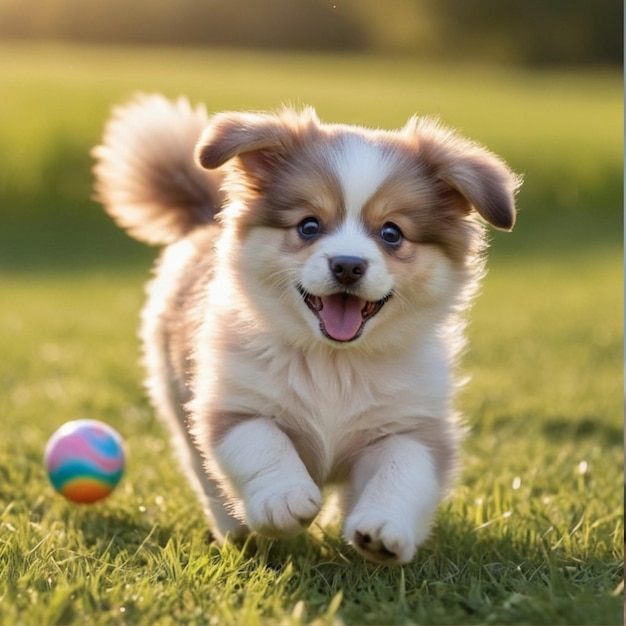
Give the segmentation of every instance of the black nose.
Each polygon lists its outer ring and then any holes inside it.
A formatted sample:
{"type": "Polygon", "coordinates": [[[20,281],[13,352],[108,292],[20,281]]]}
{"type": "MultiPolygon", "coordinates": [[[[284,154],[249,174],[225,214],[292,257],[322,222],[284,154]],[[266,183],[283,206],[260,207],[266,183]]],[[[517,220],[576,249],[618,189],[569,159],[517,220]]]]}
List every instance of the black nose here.
{"type": "Polygon", "coordinates": [[[330,269],[340,283],[346,285],[354,283],[361,279],[365,273],[367,268],[367,261],[359,257],[351,256],[337,256],[329,259],[330,269]]]}

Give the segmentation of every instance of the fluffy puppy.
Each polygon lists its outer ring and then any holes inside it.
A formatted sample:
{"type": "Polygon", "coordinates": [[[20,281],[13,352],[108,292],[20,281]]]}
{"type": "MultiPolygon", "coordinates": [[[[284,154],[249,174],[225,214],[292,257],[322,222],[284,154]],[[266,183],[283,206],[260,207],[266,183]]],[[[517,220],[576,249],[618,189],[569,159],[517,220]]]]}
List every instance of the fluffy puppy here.
{"type": "Polygon", "coordinates": [[[150,398],[175,437],[187,473],[202,500],[218,540],[254,532],[273,537],[293,536],[307,528],[322,506],[322,489],[328,482],[341,486],[345,537],[368,560],[407,563],[429,533],[434,513],[451,480],[462,430],[452,405],[455,361],[463,345],[464,316],[484,269],[484,221],[508,231],[515,222],[514,195],[520,181],[497,156],[429,119],[414,117],[398,132],[321,123],[313,109],[284,109],[275,114],[226,112],[208,117],[203,108],[192,109],[184,98],[172,103],[159,96],[142,96],[113,112],[101,145],[94,149],[97,194],[110,215],[135,238],[154,244],[165,244],[143,313],[142,335],[150,398]]]}

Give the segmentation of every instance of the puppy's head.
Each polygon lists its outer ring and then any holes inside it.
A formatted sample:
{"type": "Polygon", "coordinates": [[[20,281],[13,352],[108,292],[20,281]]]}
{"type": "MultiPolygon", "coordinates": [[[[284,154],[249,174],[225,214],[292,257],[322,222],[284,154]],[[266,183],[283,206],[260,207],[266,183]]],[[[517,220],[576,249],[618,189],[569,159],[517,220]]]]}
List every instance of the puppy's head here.
{"type": "Polygon", "coordinates": [[[278,114],[225,113],[213,117],[196,150],[199,163],[206,168],[228,167],[224,191],[228,200],[220,218],[229,237],[231,261],[237,278],[268,327],[272,327],[289,341],[303,344],[317,340],[336,347],[401,345],[426,316],[445,315],[464,300],[481,271],[482,230],[475,213],[497,228],[510,230],[515,222],[514,193],[520,181],[494,154],[427,119],[412,118],[403,129],[391,132],[320,123],[312,109],[297,112],[287,109],[278,114]]]}

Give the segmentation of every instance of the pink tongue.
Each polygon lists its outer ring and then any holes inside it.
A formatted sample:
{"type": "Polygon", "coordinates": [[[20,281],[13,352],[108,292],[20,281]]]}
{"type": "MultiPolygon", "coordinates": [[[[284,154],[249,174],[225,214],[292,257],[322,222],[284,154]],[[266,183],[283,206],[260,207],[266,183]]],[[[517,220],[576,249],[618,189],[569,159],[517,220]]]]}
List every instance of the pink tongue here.
{"type": "Polygon", "coordinates": [[[361,311],[365,304],[363,300],[352,295],[342,294],[333,294],[333,295],[321,297],[323,306],[319,313],[319,315],[329,336],[338,341],[348,341],[354,338],[361,326],[362,322],[362,316],[361,311]]]}

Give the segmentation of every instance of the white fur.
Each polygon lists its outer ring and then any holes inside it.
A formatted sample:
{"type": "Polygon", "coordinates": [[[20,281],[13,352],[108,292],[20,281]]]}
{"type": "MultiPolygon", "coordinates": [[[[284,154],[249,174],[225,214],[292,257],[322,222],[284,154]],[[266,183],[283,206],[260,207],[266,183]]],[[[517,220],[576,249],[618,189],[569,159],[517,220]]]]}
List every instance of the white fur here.
{"type": "Polygon", "coordinates": [[[384,153],[380,147],[363,141],[361,136],[354,134],[347,134],[331,154],[330,162],[341,184],[343,192],[345,207],[347,214],[358,219],[363,207],[393,170],[393,159],[384,153]]]}
{"type": "Polygon", "coordinates": [[[359,458],[354,466],[350,482],[349,500],[353,503],[345,521],[345,534],[347,539],[356,544],[374,560],[387,560],[386,551],[394,552],[402,563],[411,559],[418,544],[426,539],[439,498],[439,487],[431,453],[423,444],[406,436],[396,435],[384,439],[359,458]]]}
{"type": "Polygon", "coordinates": [[[217,473],[222,474],[229,488],[238,499],[244,510],[235,511],[238,516],[246,518],[249,529],[270,536],[287,536],[299,533],[311,522],[321,508],[322,496],[295,450],[291,441],[270,419],[260,418],[247,421],[232,429],[216,447],[211,466],[216,468],[217,473]]]}

